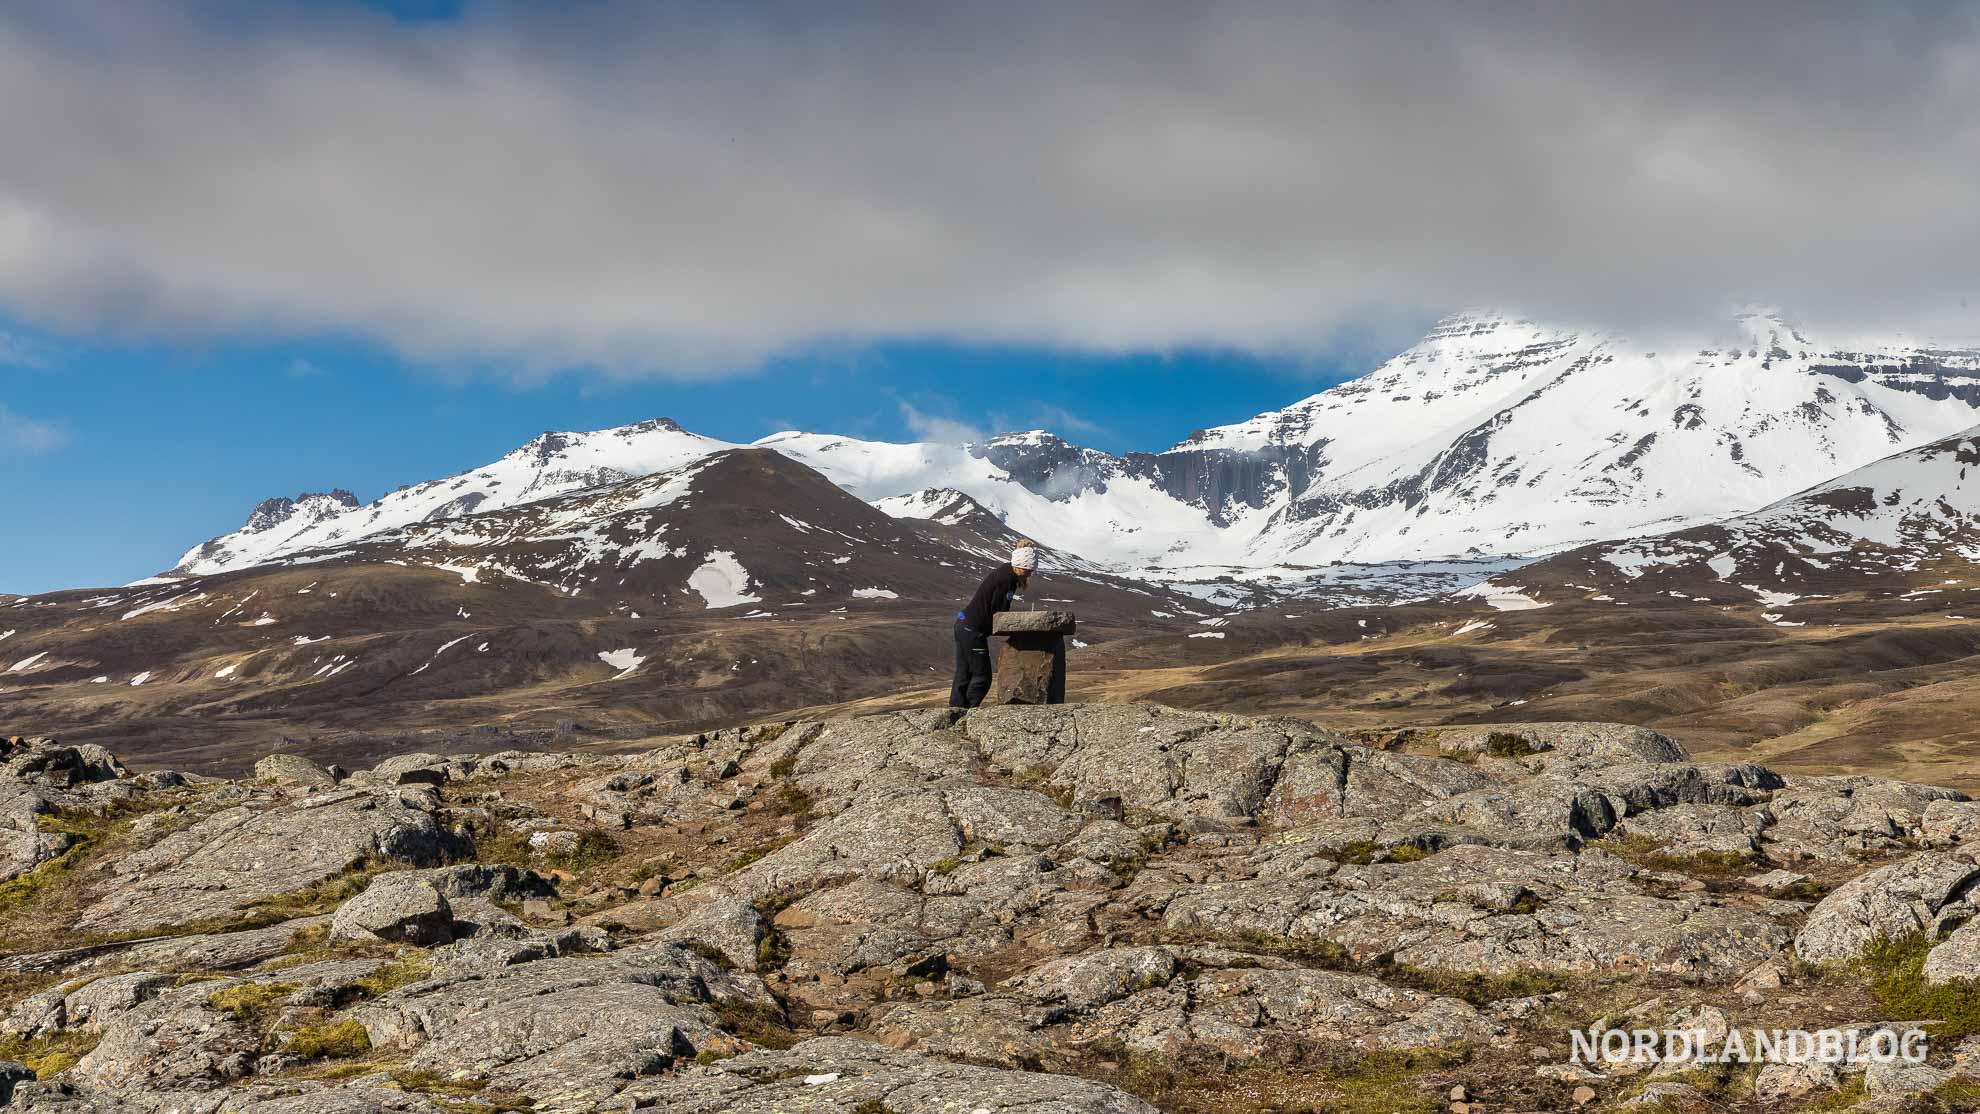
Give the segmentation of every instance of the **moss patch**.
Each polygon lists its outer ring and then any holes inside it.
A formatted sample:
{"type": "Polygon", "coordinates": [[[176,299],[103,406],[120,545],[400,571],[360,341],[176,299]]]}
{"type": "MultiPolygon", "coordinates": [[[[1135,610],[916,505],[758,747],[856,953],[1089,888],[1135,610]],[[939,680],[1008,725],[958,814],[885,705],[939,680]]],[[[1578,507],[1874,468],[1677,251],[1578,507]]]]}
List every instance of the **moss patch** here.
{"type": "Polygon", "coordinates": [[[248,982],[225,987],[210,993],[206,1000],[208,1007],[227,1014],[239,1023],[257,1025],[267,1021],[296,987],[287,983],[258,983],[248,982]]]}
{"type": "Polygon", "coordinates": [[[1391,962],[1370,964],[1369,971],[1392,985],[1463,1000],[1475,1006],[1483,1006],[1496,1001],[1532,997],[1565,989],[1572,983],[1568,977],[1554,972],[1528,970],[1499,975],[1437,971],[1391,962]]]}
{"type": "Polygon", "coordinates": [[[1934,986],[1926,983],[1922,971],[1927,955],[1937,941],[1922,932],[1873,942],[1866,949],[1860,963],[1871,979],[1871,992],[1888,1017],[1931,1019],[1934,1041],[1949,1040],[1980,1032],[1980,983],[1960,980],[1934,986]]]}
{"type": "Polygon", "coordinates": [[[1524,736],[1515,733],[1494,731],[1488,734],[1484,743],[1483,752],[1493,757],[1514,759],[1542,753],[1545,749],[1524,736]]]}
{"type": "Polygon", "coordinates": [[[321,1024],[303,1026],[291,1034],[283,1044],[283,1051],[310,1059],[346,1059],[360,1056],[370,1051],[371,1045],[365,1028],[356,1020],[345,1019],[321,1024]]]}
{"type": "Polygon", "coordinates": [[[36,1073],[37,1080],[48,1080],[71,1067],[96,1046],[100,1038],[98,1034],[75,1031],[63,1031],[26,1041],[15,1038],[0,1038],[0,1059],[17,1061],[36,1073]]]}

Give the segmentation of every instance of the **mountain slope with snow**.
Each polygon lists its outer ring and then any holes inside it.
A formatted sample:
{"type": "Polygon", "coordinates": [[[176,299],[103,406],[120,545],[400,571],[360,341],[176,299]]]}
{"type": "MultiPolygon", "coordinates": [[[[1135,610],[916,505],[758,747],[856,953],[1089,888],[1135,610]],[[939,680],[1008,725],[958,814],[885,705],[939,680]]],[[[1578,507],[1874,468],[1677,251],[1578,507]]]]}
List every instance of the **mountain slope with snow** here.
{"type": "Polygon", "coordinates": [[[1508,576],[1550,597],[1599,589],[1608,593],[1675,595],[1679,598],[1757,598],[1775,605],[1844,592],[1905,591],[1921,583],[1937,589],[1941,574],[1980,560],[1980,425],[1928,445],[1898,453],[1798,493],[1758,511],[1716,523],[1649,537],[1597,544],[1566,552],[1508,576]]]}
{"type": "Polygon", "coordinates": [[[1307,564],[1342,558],[1391,559],[1477,552],[1532,554],[1746,513],[1813,483],[1965,428],[1980,418],[1980,350],[1816,339],[1776,314],[1748,312],[1717,333],[1647,345],[1613,333],[1567,331],[1492,314],[1453,316],[1421,342],[1369,374],[1279,411],[1199,434],[1170,452],[1269,461],[1276,488],[1250,493],[1272,512],[1248,547],[1252,559],[1307,564]]]}
{"type": "Polygon", "coordinates": [[[665,418],[589,433],[545,433],[490,464],[455,475],[402,488],[361,507],[346,491],[334,504],[328,496],[304,496],[296,502],[284,499],[264,501],[241,530],[211,540],[187,552],[174,572],[201,575],[243,568],[308,549],[330,547],[425,521],[450,519],[514,507],[550,497],[665,471],[736,446],[688,432],[665,418]]]}
{"type": "MultiPolygon", "coordinates": [[[[981,444],[889,443],[805,432],[783,432],[755,442],[814,469],[845,490],[897,517],[991,516],[1006,528],[1076,556],[1081,566],[1157,580],[1195,580],[1233,570],[1426,560],[1461,556],[1524,557],[1735,517],[1890,454],[1941,439],[1980,421],[1980,350],[1817,336],[1774,313],[1746,313],[1695,336],[1645,343],[1610,332],[1565,330],[1490,313],[1458,315],[1373,372],[1277,411],[1200,432],[1165,452],[1113,455],[1074,445],[1043,431],[1002,435],[981,444]]],[[[652,475],[734,447],[661,420],[599,432],[546,434],[485,467],[400,490],[361,507],[346,493],[264,502],[244,528],[189,551],[177,573],[216,573],[433,522],[468,518],[652,475]]]]}

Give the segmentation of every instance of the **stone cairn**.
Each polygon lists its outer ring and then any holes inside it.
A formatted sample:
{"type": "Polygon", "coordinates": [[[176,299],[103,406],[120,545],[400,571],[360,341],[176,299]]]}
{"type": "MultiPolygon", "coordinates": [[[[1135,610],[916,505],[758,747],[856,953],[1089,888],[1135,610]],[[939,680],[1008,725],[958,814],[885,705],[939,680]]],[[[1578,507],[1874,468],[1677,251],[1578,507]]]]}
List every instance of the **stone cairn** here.
{"type": "Polygon", "coordinates": [[[1007,638],[994,668],[997,704],[1064,704],[1066,670],[1065,639],[1077,629],[1075,615],[1068,610],[1002,612],[993,617],[992,634],[1007,638]]]}

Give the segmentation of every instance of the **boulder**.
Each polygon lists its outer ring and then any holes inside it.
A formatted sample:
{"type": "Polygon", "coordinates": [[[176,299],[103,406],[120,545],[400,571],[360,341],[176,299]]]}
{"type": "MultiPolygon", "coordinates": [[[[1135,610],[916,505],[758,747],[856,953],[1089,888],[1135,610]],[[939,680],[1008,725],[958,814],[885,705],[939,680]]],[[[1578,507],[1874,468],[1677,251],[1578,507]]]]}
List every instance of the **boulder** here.
{"type": "Polygon", "coordinates": [[[341,875],[366,860],[387,860],[431,866],[456,849],[458,841],[431,814],[406,805],[390,790],[345,789],[298,797],[260,798],[213,814],[143,850],[120,858],[104,891],[77,917],[77,928],[84,932],[119,933],[247,916],[257,903],[292,893],[341,875]]]}
{"type": "Polygon", "coordinates": [[[994,615],[991,633],[998,636],[1025,635],[1070,636],[1076,632],[1076,619],[1073,612],[1059,610],[1038,611],[1008,611],[994,615]]]}
{"type": "Polygon", "coordinates": [[[453,937],[454,914],[445,895],[429,879],[408,873],[387,873],[374,878],[364,890],[338,907],[331,924],[331,938],[338,940],[372,941],[377,940],[425,947],[448,943],[453,937]]]}
{"type": "Polygon", "coordinates": [[[1972,920],[1963,924],[1931,949],[1922,968],[1922,974],[1927,984],[1936,985],[1954,981],[1980,981],[1980,920],[1972,920]]]}
{"type": "Polygon", "coordinates": [[[34,1072],[25,1065],[16,1061],[0,1060],[0,1105],[5,1105],[13,1099],[15,1090],[19,1084],[34,1081],[36,1077],[34,1072]]]}
{"type": "Polygon", "coordinates": [[[302,756],[284,753],[273,753],[258,759],[253,769],[255,779],[279,785],[290,786],[328,788],[337,785],[337,779],[327,770],[302,756]]]}
{"type": "Polygon", "coordinates": [[[1835,962],[1856,958],[1873,940],[1934,932],[1950,916],[1973,911],[1966,894],[1980,875],[1980,865],[1939,852],[1925,852],[1862,874],[1832,892],[1814,907],[1793,943],[1798,957],[1810,962],[1835,962]]]}

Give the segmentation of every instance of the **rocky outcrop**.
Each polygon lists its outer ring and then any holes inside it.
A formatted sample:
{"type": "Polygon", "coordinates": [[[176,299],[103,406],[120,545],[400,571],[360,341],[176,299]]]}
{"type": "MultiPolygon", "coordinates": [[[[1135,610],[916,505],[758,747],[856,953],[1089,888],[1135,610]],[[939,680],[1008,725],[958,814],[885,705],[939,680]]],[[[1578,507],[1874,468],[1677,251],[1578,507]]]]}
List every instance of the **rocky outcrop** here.
{"type": "MultiPolygon", "coordinates": [[[[44,1078],[16,1082],[13,1106],[31,1110],[439,1111],[468,1094],[542,1110],[1142,1111],[1166,1102],[1161,1065],[1187,1065],[1187,1079],[1245,1081],[1257,1109],[1323,1107],[1355,1078],[1339,1065],[1460,1048],[1504,1109],[1563,1109],[1583,1085],[1622,1105],[1711,1101],[1685,1061],[1565,1064],[1560,1020],[1602,1008],[1605,1024],[1731,1028],[1763,1016],[1775,1027],[1888,941],[1924,941],[1923,985],[1958,990],[1980,977],[1971,803],[1952,791],[1864,778],[1783,776],[1756,765],[1699,762],[1659,733],[1618,725],[1515,724],[1398,734],[1376,747],[1301,721],[1100,705],[916,711],[674,738],[632,755],[401,755],[337,781],[276,757],[242,783],[132,774],[109,756],[43,742],[13,751],[0,782],[21,874],[61,871],[65,886],[25,886],[44,943],[9,955],[0,1037],[37,1060],[44,1078]]],[[[1824,1100],[1852,1071],[1776,1063],[1741,1085],[1783,1109],[1824,1100]]],[[[1862,1080],[1871,1098],[1922,1094],[1967,1070],[1945,1057],[1862,1080]]],[[[1423,1067],[1390,1102],[1418,1105],[1454,1081],[1423,1067]]],[[[0,910],[0,925],[20,934],[25,914],[0,910]]],[[[1836,1024],[1809,1004],[1809,1028],[1836,1024]]]]}
{"type": "Polygon", "coordinates": [[[353,789],[322,793],[243,792],[239,802],[215,812],[118,862],[118,875],[99,898],[81,911],[75,927],[91,933],[125,933],[248,915],[262,903],[338,877],[369,861],[435,865],[448,854],[455,842],[421,800],[387,789],[353,789]]]}

